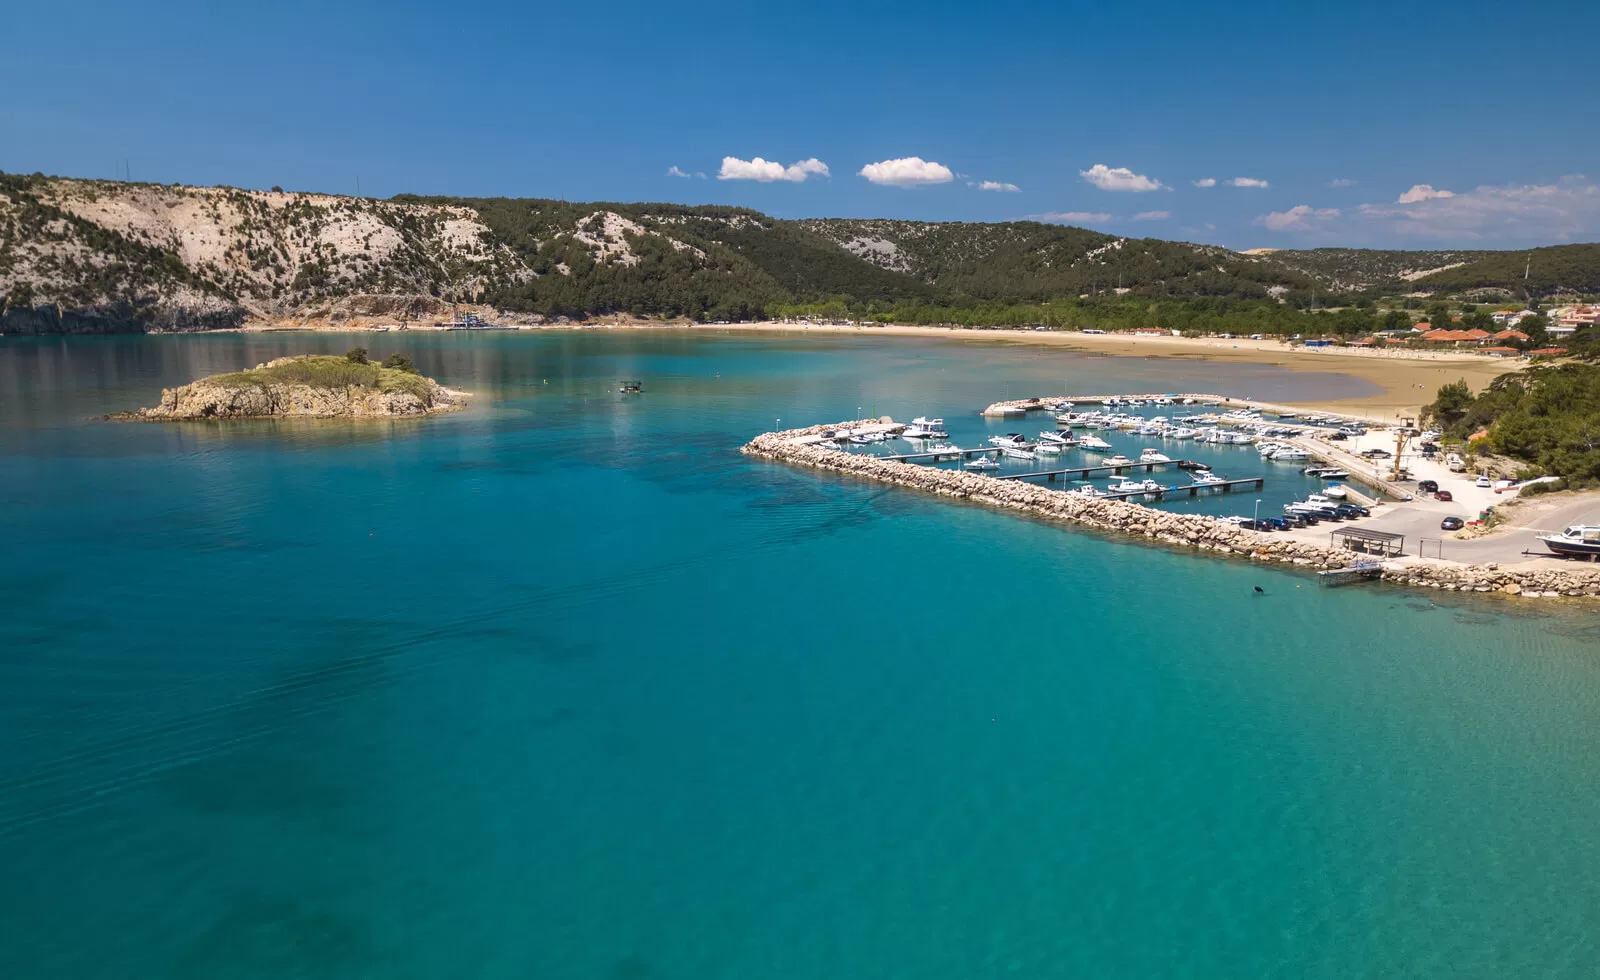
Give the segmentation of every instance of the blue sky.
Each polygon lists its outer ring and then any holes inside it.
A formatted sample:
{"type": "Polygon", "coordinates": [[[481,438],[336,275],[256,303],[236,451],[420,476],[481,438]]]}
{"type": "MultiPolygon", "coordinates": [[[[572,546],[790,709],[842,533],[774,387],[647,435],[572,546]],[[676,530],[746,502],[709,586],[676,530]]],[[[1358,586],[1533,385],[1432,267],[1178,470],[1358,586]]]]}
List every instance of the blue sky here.
{"type": "Polygon", "coordinates": [[[7,82],[0,90],[0,170],[111,178],[125,159],[135,179],[338,192],[492,195],[737,204],[775,214],[991,221],[1039,215],[1117,233],[1205,241],[1237,248],[1318,245],[1510,247],[1600,239],[1600,74],[1587,50],[1600,35],[1600,3],[1073,3],[515,3],[285,3],[247,7],[207,2],[16,4],[8,19],[7,82]],[[985,180],[1019,190],[980,190],[985,180]]]}

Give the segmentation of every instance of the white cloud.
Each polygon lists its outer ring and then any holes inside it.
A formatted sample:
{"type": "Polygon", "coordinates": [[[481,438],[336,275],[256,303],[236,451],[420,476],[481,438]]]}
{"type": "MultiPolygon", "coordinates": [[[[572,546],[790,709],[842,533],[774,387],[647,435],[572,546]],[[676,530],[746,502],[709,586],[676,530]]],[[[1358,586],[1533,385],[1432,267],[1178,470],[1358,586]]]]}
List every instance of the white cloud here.
{"type": "Polygon", "coordinates": [[[1361,205],[1360,215],[1369,222],[1386,225],[1390,232],[1411,236],[1451,240],[1483,238],[1539,242],[1564,241],[1600,235],[1600,187],[1581,175],[1571,175],[1547,185],[1481,186],[1470,192],[1452,193],[1417,184],[1393,205],[1361,205]]]}
{"type": "Polygon", "coordinates": [[[1353,179],[1345,178],[1338,178],[1330,181],[1328,186],[1332,188],[1347,188],[1355,185],[1357,181],[1353,179]]]}
{"type": "Polygon", "coordinates": [[[1165,220],[1171,217],[1171,212],[1158,210],[1140,212],[1134,216],[1132,220],[1137,221],[1165,220]]]}
{"type": "Polygon", "coordinates": [[[1159,180],[1143,175],[1137,174],[1126,168],[1110,168],[1103,164],[1095,164],[1089,170],[1080,171],[1080,175],[1088,182],[1103,190],[1114,191],[1146,192],[1167,189],[1159,180]]]}
{"type": "Polygon", "coordinates": [[[1399,196],[1396,203],[1403,204],[1411,204],[1430,200],[1451,198],[1455,196],[1453,192],[1443,189],[1436,189],[1428,184],[1417,184],[1399,196]]]}
{"type": "Polygon", "coordinates": [[[1270,186],[1267,180],[1257,178],[1245,177],[1237,177],[1227,181],[1229,185],[1240,188],[1266,188],[1270,186]]]}
{"type": "Polygon", "coordinates": [[[1217,182],[1215,178],[1208,178],[1210,177],[1192,181],[1193,185],[1200,188],[1208,188],[1216,186],[1217,182]]]}
{"type": "Polygon", "coordinates": [[[1001,182],[987,180],[976,183],[969,182],[969,186],[973,186],[982,191],[1009,192],[1019,192],[1021,188],[1012,183],[1001,182]]]}
{"type": "Polygon", "coordinates": [[[1072,211],[1074,212],[1050,212],[1025,216],[1025,220],[1030,220],[1048,223],[1098,223],[1111,220],[1112,216],[1107,213],[1072,211]]]}
{"type": "Polygon", "coordinates": [[[858,174],[875,184],[904,187],[932,184],[947,183],[954,179],[953,171],[942,164],[913,156],[870,163],[861,168],[858,174]]]}
{"type": "Polygon", "coordinates": [[[703,179],[706,175],[702,172],[696,172],[692,173],[686,172],[674,165],[670,167],[666,173],[667,176],[678,178],[699,178],[703,179]]]}
{"type": "Polygon", "coordinates": [[[1300,205],[1283,212],[1274,212],[1258,217],[1255,221],[1269,230],[1281,232],[1317,230],[1323,222],[1339,217],[1341,212],[1336,208],[1315,209],[1307,205],[1300,205]]]}
{"type": "Polygon", "coordinates": [[[830,177],[829,169],[826,164],[815,158],[798,161],[786,167],[774,161],[768,161],[758,156],[748,161],[729,156],[723,158],[718,176],[718,180],[752,180],[760,182],[803,182],[810,176],[830,177]]]}

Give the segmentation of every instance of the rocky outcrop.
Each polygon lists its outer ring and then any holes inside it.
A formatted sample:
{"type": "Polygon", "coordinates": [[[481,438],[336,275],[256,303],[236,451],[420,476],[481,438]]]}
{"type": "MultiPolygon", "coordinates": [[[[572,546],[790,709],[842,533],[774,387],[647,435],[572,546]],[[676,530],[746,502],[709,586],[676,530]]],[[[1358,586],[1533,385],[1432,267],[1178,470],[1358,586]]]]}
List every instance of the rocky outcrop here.
{"type": "MultiPolygon", "coordinates": [[[[172,389],[163,389],[159,405],[116,417],[136,421],[177,421],[264,418],[346,418],[413,417],[463,409],[467,394],[444,387],[431,379],[410,375],[403,385],[327,385],[254,379],[256,372],[217,376],[172,389]]],[[[262,366],[269,369],[291,362],[295,358],[283,358],[262,366]]]]}
{"type": "MultiPolygon", "coordinates": [[[[825,432],[871,426],[877,419],[816,426],[760,435],[740,449],[748,455],[839,472],[976,503],[1023,511],[1035,516],[1181,548],[1320,570],[1348,568],[1362,557],[1298,540],[1253,532],[1210,517],[1166,512],[1124,501],[1095,498],[1018,481],[1006,481],[958,470],[948,470],[823,448],[806,441],[825,432]]],[[[1533,567],[1528,568],[1436,562],[1385,562],[1381,574],[1385,582],[1446,590],[1541,598],[1600,596],[1600,569],[1533,567]]]]}

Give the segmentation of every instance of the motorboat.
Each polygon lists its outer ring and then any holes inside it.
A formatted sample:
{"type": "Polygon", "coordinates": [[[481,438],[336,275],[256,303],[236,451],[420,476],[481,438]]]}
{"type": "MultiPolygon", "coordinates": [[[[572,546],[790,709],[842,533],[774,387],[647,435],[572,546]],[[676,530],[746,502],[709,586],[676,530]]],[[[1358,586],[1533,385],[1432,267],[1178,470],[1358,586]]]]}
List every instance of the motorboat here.
{"type": "Polygon", "coordinates": [[[1208,470],[1203,471],[1196,471],[1193,475],[1192,480],[1195,485],[1200,486],[1206,486],[1226,483],[1225,479],[1215,474],[1208,470]]]}
{"type": "Polygon", "coordinates": [[[1063,447],[1059,444],[1045,441],[1041,441],[1035,446],[1034,451],[1035,455],[1050,456],[1060,456],[1063,452],[1063,447]]]}
{"type": "Polygon", "coordinates": [[[1310,454],[1304,450],[1292,446],[1282,448],[1272,453],[1269,458],[1278,462],[1305,460],[1311,458],[1310,454]]]}
{"type": "Polygon", "coordinates": [[[1600,525],[1573,525],[1567,527],[1559,534],[1539,535],[1538,540],[1544,542],[1549,550],[1555,554],[1579,556],[1591,556],[1600,555],[1600,525]]]}
{"type": "Polygon", "coordinates": [[[1071,436],[1052,431],[1041,431],[1038,436],[1040,445],[1048,444],[1058,446],[1069,446],[1075,444],[1075,440],[1071,436]]]}
{"type": "Polygon", "coordinates": [[[1084,483],[1067,492],[1095,498],[1102,498],[1106,496],[1105,492],[1089,483],[1084,483]]]}
{"type": "Polygon", "coordinates": [[[1134,461],[1121,454],[1116,454],[1106,457],[1103,461],[1103,465],[1110,466],[1129,466],[1134,464],[1134,461]]]}
{"type": "Polygon", "coordinates": [[[1110,493],[1133,493],[1152,494],[1164,492],[1169,488],[1151,479],[1138,480],[1124,479],[1112,482],[1107,488],[1110,493]]]}
{"type": "Polygon", "coordinates": [[[1153,448],[1146,448],[1142,452],[1138,462],[1145,463],[1169,463],[1173,460],[1164,454],[1153,448]]]}
{"type": "Polygon", "coordinates": [[[963,464],[963,469],[971,471],[985,471],[996,470],[1000,468],[999,463],[987,457],[979,457],[963,464]]]}
{"type": "Polygon", "coordinates": [[[944,443],[928,447],[928,451],[933,454],[934,461],[940,461],[960,458],[960,449],[952,444],[944,443]]]}
{"type": "Polygon", "coordinates": [[[1338,501],[1342,501],[1346,499],[1348,495],[1346,488],[1338,484],[1333,484],[1325,487],[1322,492],[1322,496],[1338,501]]]}
{"type": "Polygon", "coordinates": [[[1035,459],[1035,452],[1029,449],[1012,446],[1007,446],[1002,448],[1002,454],[1009,458],[1027,460],[1031,460],[1035,459]]]}
{"type": "Polygon", "coordinates": [[[1305,475],[1325,479],[1344,479],[1349,477],[1349,473],[1341,468],[1320,466],[1308,466],[1301,471],[1305,475]]]}
{"type": "Polygon", "coordinates": [[[1084,449],[1098,451],[1110,450],[1112,448],[1111,444],[1096,436],[1090,435],[1086,435],[1079,440],[1079,446],[1084,449]]]}
{"type": "Polygon", "coordinates": [[[1027,439],[1022,435],[1018,433],[1007,433],[1003,435],[992,436],[987,440],[990,444],[1004,448],[1013,447],[1019,447],[1027,445],[1027,439]]]}
{"type": "Polygon", "coordinates": [[[1198,472],[1211,470],[1211,466],[1207,463],[1190,460],[1179,460],[1176,465],[1180,470],[1193,471],[1198,472]]]}

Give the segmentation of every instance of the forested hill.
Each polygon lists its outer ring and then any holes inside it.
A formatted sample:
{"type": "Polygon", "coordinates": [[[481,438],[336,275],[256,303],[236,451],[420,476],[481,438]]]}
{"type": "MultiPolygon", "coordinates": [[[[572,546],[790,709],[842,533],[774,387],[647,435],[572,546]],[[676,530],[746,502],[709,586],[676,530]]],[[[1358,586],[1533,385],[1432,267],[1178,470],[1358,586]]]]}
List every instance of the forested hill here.
{"type": "Polygon", "coordinates": [[[1339,249],[1239,253],[1213,246],[1113,236],[1079,228],[1033,222],[939,223],[860,219],[782,220],[734,207],[402,196],[384,200],[289,192],[96,181],[0,174],[0,331],[22,333],[205,328],[286,317],[336,317],[348,312],[434,314],[451,301],[477,302],[513,312],[578,317],[609,314],[737,320],[823,309],[867,317],[997,324],[1055,318],[1079,306],[1113,299],[1191,301],[1215,312],[1244,300],[1284,310],[1342,305],[1387,292],[1503,290],[1510,296],[1600,291],[1600,246],[1562,246],[1525,252],[1393,252],[1339,249]]]}

